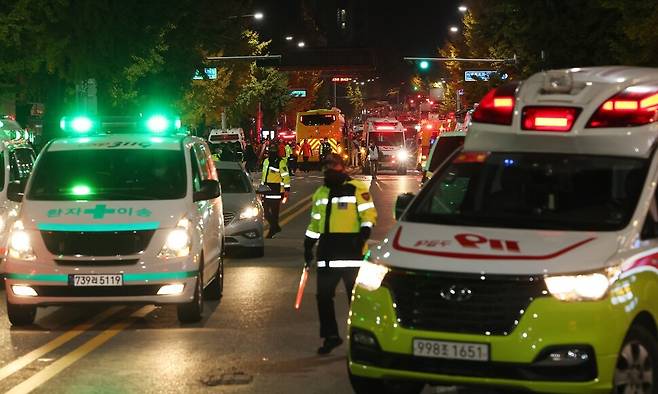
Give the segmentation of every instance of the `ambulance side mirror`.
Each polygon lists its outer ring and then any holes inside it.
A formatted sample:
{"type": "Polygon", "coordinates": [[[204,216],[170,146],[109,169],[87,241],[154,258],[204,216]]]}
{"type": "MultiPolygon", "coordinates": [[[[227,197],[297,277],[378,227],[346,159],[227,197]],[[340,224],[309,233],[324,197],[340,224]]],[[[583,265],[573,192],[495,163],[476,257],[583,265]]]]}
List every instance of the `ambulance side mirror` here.
{"type": "Polygon", "coordinates": [[[221,195],[219,182],[216,180],[207,179],[201,181],[200,190],[193,193],[193,202],[202,201],[213,199],[218,197],[221,195]]]}
{"type": "Polygon", "coordinates": [[[408,206],[409,206],[411,202],[415,197],[415,193],[405,193],[398,195],[395,206],[395,218],[397,221],[408,206]]]}
{"type": "Polygon", "coordinates": [[[25,183],[19,180],[20,181],[13,181],[8,184],[7,193],[7,198],[11,201],[18,202],[22,202],[24,195],[25,183]]]}

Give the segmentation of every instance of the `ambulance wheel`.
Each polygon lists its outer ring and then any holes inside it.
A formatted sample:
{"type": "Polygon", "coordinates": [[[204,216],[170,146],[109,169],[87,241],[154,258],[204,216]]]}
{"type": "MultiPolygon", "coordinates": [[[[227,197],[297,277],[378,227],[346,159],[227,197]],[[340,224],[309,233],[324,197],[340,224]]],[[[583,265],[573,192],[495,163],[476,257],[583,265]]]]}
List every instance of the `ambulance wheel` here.
{"type": "Polygon", "coordinates": [[[423,382],[408,381],[386,380],[362,377],[354,375],[348,370],[350,382],[355,394],[369,394],[373,393],[390,394],[417,394],[421,393],[425,385],[423,382]]]}
{"type": "Polygon", "coordinates": [[[25,326],[33,324],[36,316],[37,307],[33,305],[23,305],[11,304],[7,299],[7,312],[8,318],[10,322],[13,326],[25,326]]]}
{"type": "Polygon", "coordinates": [[[630,328],[622,346],[617,362],[614,373],[614,393],[625,393],[629,392],[645,394],[658,393],[658,344],[655,337],[644,327],[638,325],[630,328]]]}
{"type": "Polygon", "coordinates": [[[203,265],[200,266],[199,274],[197,278],[195,292],[193,301],[189,303],[179,304],[177,307],[177,316],[180,323],[193,323],[201,321],[203,310],[203,280],[202,276],[203,270],[203,265]]]}
{"type": "Polygon", "coordinates": [[[204,298],[210,300],[217,300],[221,299],[223,291],[223,284],[224,266],[223,259],[220,259],[216,275],[215,277],[204,290],[204,298]]]}

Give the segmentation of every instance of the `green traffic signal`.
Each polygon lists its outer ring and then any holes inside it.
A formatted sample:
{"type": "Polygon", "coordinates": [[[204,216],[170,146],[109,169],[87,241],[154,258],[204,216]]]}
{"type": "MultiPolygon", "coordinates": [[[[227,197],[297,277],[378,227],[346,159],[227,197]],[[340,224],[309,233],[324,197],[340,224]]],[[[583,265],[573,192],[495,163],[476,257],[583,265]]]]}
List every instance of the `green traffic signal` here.
{"type": "Polygon", "coordinates": [[[426,60],[421,60],[419,64],[420,69],[425,70],[427,70],[429,67],[429,62],[426,60]]]}

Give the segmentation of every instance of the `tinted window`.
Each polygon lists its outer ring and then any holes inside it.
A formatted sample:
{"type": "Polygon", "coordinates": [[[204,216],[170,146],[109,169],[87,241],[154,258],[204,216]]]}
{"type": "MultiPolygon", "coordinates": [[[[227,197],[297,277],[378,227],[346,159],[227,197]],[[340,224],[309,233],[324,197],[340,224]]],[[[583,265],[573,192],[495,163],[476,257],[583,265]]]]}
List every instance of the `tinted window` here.
{"type": "Polygon", "coordinates": [[[223,193],[252,193],[252,186],[249,178],[242,170],[224,169],[218,169],[217,172],[223,193]]]}
{"type": "Polygon", "coordinates": [[[336,116],[332,114],[316,114],[312,115],[301,115],[301,123],[307,126],[318,126],[329,125],[333,124],[336,120],[336,116]]]}
{"type": "Polygon", "coordinates": [[[378,146],[398,146],[403,144],[404,133],[396,132],[369,132],[369,143],[373,142],[378,146]]]}
{"type": "Polygon", "coordinates": [[[431,159],[427,168],[431,173],[437,170],[440,164],[444,162],[448,157],[464,144],[465,137],[462,136],[458,137],[442,137],[438,139],[432,153],[431,159]]]}
{"type": "Polygon", "coordinates": [[[128,149],[130,150],[83,150],[47,152],[41,156],[33,172],[28,198],[34,200],[162,200],[183,198],[186,194],[186,167],[183,154],[179,151],[150,149],[146,150],[128,149]]]}
{"type": "Polygon", "coordinates": [[[405,220],[429,223],[510,228],[522,228],[585,231],[612,231],[624,228],[630,220],[643,186],[647,171],[647,160],[612,157],[525,153],[499,153],[490,155],[482,154],[461,154],[433,178],[406,215],[405,220]]]}

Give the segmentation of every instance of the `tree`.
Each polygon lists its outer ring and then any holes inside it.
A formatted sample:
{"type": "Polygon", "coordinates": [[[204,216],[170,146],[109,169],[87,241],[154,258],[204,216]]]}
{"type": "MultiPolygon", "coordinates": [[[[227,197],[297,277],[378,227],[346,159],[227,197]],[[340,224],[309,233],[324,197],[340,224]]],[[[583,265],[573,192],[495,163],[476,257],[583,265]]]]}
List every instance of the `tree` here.
{"type": "Polygon", "coordinates": [[[352,106],[353,113],[355,116],[361,114],[364,108],[364,98],[361,90],[358,84],[349,84],[347,87],[347,96],[349,101],[352,106]]]}

